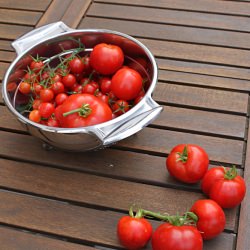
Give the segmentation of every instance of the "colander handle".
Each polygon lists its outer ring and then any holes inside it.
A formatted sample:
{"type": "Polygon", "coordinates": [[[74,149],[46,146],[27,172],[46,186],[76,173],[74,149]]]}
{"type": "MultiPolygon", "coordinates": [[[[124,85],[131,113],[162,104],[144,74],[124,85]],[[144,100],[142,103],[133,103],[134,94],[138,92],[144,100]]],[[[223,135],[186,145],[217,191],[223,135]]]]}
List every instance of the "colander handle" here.
{"type": "Polygon", "coordinates": [[[139,111],[134,114],[129,119],[122,123],[117,125],[103,140],[103,145],[106,146],[128,137],[136,133],[153,121],[160,114],[163,109],[163,107],[158,104],[150,97],[151,98],[147,99],[145,103],[139,111]]]}
{"type": "Polygon", "coordinates": [[[13,42],[12,46],[16,51],[18,55],[24,51],[37,43],[57,34],[63,33],[68,31],[72,31],[74,29],[72,29],[62,22],[60,21],[58,22],[57,22],[42,26],[29,32],[13,42]]]}

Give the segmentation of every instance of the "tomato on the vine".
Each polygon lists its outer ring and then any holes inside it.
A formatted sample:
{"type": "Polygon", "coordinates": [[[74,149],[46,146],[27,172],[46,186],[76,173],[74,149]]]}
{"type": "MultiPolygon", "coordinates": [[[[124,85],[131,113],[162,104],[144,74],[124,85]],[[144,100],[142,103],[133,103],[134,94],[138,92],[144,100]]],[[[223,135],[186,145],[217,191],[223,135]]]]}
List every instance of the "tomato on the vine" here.
{"type": "Polygon", "coordinates": [[[41,116],[39,110],[36,109],[32,110],[29,114],[29,119],[34,122],[39,123],[41,120],[41,116]]]}
{"type": "Polygon", "coordinates": [[[197,145],[191,144],[181,144],[174,147],[171,151],[166,161],[166,166],[170,174],[177,179],[183,182],[188,183],[195,183],[201,180],[207,171],[209,162],[208,156],[204,149],[197,145]]]}
{"type": "Polygon", "coordinates": [[[84,64],[83,60],[77,57],[75,57],[69,61],[69,67],[71,72],[75,74],[79,74],[83,72],[84,70],[85,65],[84,64]]]}
{"type": "Polygon", "coordinates": [[[216,201],[221,207],[226,208],[231,208],[236,206],[240,204],[244,198],[246,191],[246,186],[245,182],[243,178],[237,174],[237,171],[235,167],[231,169],[227,169],[221,166],[220,166],[209,169],[202,180],[202,184],[201,186],[204,193],[208,195],[211,199],[216,201]]]}
{"type": "Polygon", "coordinates": [[[48,118],[54,113],[55,109],[53,104],[49,102],[44,102],[40,104],[38,108],[39,111],[41,116],[44,118],[48,118]]]}
{"type": "Polygon", "coordinates": [[[48,102],[52,101],[54,97],[54,93],[51,89],[45,88],[44,90],[43,88],[40,92],[40,98],[42,102],[48,102]]]}
{"type": "Polygon", "coordinates": [[[19,85],[19,91],[23,94],[29,94],[31,91],[31,84],[25,81],[22,81],[19,85]]]}
{"type": "Polygon", "coordinates": [[[102,93],[104,94],[108,94],[111,90],[111,79],[107,77],[104,77],[100,79],[100,88],[102,93]]]}
{"type": "Polygon", "coordinates": [[[198,230],[200,231],[202,236],[205,240],[214,238],[215,237],[221,233],[224,229],[226,221],[224,212],[220,206],[214,201],[210,199],[203,199],[195,202],[191,208],[190,211],[194,213],[198,216],[198,220],[196,225],[198,230]]]}
{"type": "Polygon", "coordinates": [[[68,97],[69,96],[65,93],[58,93],[60,94],[56,95],[55,100],[55,102],[57,106],[62,104],[68,97]]]}
{"type": "Polygon", "coordinates": [[[112,106],[113,113],[116,114],[118,115],[116,116],[119,116],[127,112],[130,108],[129,103],[127,101],[121,100],[117,100],[112,106]]]}
{"type": "Polygon", "coordinates": [[[131,100],[137,97],[140,92],[142,88],[143,82],[141,75],[136,71],[127,67],[119,70],[113,75],[111,82],[111,90],[119,99],[126,100],[126,101],[131,100]]]}
{"type": "Polygon", "coordinates": [[[35,73],[39,73],[43,68],[44,66],[44,62],[40,60],[33,60],[30,65],[30,69],[35,73]]]}
{"type": "Polygon", "coordinates": [[[61,93],[65,92],[65,88],[63,83],[59,81],[54,82],[51,86],[51,89],[54,93],[56,95],[60,93],[61,93]]]}
{"type": "Polygon", "coordinates": [[[64,76],[63,75],[62,82],[63,83],[65,87],[69,88],[73,86],[76,82],[76,79],[74,75],[72,74],[68,74],[64,76]]]}

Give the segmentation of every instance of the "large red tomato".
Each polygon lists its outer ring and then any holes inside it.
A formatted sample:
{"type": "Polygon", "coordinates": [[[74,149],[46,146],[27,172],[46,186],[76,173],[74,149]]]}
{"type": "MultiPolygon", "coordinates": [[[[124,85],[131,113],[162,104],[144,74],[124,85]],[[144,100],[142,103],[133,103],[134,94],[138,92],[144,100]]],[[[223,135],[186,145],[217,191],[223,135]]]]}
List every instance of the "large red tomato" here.
{"type": "Polygon", "coordinates": [[[139,249],[145,246],[151,237],[152,233],[152,227],[150,223],[146,219],[142,218],[137,218],[129,216],[123,216],[119,221],[117,227],[117,234],[120,241],[122,245],[126,247],[128,249],[139,249]]]}
{"type": "Polygon", "coordinates": [[[194,213],[198,216],[198,220],[196,225],[198,230],[200,231],[203,238],[204,239],[211,239],[215,237],[221,233],[224,229],[226,221],[224,212],[220,206],[214,201],[209,199],[202,199],[204,200],[199,200],[194,203],[190,211],[194,213]]]}
{"type": "Polygon", "coordinates": [[[197,227],[187,225],[177,226],[168,223],[164,223],[159,226],[153,234],[152,239],[152,246],[153,250],[202,250],[203,246],[203,242],[202,237],[200,233],[196,228],[197,227]]]}
{"type": "Polygon", "coordinates": [[[89,126],[105,122],[112,119],[112,112],[109,106],[105,103],[96,97],[92,95],[88,94],[75,94],[70,96],[64,101],[62,105],[58,106],[55,113],[57,119],[60,123],[61,127],[70,128],[89,126]]]}
{"type": "Polygon", "coordinates": [[[142,89],[143,84],[143,80],[140,74],[136,71],[130,68],[126,67],[124,67],[116,72],[113,76],[111,82],[111,90],[115,95],[117,97],[120,99],[128,101],[133,99],[136,98],[142,89]]]}
{"type": "Polygon", "coordinates": [[[122,50],[119,46],[107,44],[105,43],[100,43],[94,47],[90,55],[90,64],[94,70],[95,69],[98,73],[105,75],[110,75],[115,73],[118,69],[122,67],[124,60],[124,55],[122,50]]]}
{"type": "Polygon", "coordinates": [[[209,160],[208,156],[204,149],[197,145],[187,144],[189,145],[181,144],[174,147],[167,158],[166,163],[167,168],[170,174],[180,181],[187,183],[195,183],[202,179],[206,172],[208,168],[209,160]]]}
{"type": "Polygon", "coordinates": [[[226,208],[231,208],[236,206],[240,204],[244,197],[246,192],[246,187],[245,182],[243,178],[237,174],[237,171],[235,167],[231,169],[226,169],[220,166],[216,167],[210,169],[205,175],[202,181],[202,189],[204,193],[208,195],[211,199],[215,200],[221,207],[226,208]]]}

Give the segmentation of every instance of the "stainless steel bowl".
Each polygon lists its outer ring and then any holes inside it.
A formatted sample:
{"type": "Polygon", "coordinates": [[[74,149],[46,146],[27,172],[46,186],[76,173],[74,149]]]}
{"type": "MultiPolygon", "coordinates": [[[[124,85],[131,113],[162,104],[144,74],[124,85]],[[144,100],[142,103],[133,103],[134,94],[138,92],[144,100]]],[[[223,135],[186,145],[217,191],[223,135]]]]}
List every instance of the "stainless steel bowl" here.
{"type": "Polygon", "coordinates": [[[121,140],[139,131],[155,119],[162,111],[162,107],[155,102],[152,98],[152,93],[157,82],[157,65],[154,57],[147,47],[133,37],[115,31],[100,29],[89,29],[79,30],[71,29],[62,22],[56,22],[36,29],[28,33],[12,43],[17,53],[17,57],[10,66],[5,75],[2,88],[3,98],[6,105],[9,109],[25,127],[29,133],[40,139],[47,144],[57,148],[73,151],[85,151],[105,147],[121,140]],[[95,45],[102,42],[106,43],[119,45],[123,50],[126,58],[140,68],[142,74],[149,79],[145,97],[136,105],[126,113],[114,119],[104,123],[88,127],[74,128],[56,128],[34,123],[17,111],[16,107],[18,100],[17,92],[13,93],[7,90],[7,84],[13,81],[19,83],[29,62],[30,55],[35,57],[37,54],[42,57],[53,59],[59,53],[65,53],[65,50],[69,51],[75,49],[78,45],[76,41],[80,40],[85,45],[86,51],[90,51],[95,45]],[[147,64],[146,68],[136,62],[138,57],[142,57],[146,60],[147,64]]]}

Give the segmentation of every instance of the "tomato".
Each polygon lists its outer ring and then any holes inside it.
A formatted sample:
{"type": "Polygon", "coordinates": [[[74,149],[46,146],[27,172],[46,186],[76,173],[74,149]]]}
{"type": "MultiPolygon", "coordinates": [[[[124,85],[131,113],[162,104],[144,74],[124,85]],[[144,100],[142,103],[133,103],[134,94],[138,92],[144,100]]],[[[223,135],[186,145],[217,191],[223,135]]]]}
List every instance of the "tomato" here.
{"type": "Polygon", "coordinates": [[[104,77],[100,79],[100,88],[102,93],[105,94],[109,93],[111,90],[111,79],[107,77],[104,77]]]}
{"type": "Polygon", "coordinates": [[[202,236],[205,240],[214,238],[215,237],[221,233],[224,229],[226,221],[224,212],[220,206],[214,201],[210,199],[202,199],[204,200],[199,200],[195,202],[190,210],[191,212],[195,213],[198,217],[198,221],[196,225],[198,230],[200,231],[202,236]]]}
{"type": "Polygon", "coordinates": [[[57,106],[62,104],[68,97],[69,96],[65,93],[58,93],[60,94],[56,95],[55,100],[57,106]]]}
{"type": "Polygon", "coordinates": [[[119,99],[126,100],[126,101],[131,100],[137,97],[140,92],[142,88],[142,82],[143,82],[142,78],[138,72],[132,69],[128,68],[123,68],[119,70],[113,75],[111,82],[111,90],[119,99]]]}
{"type": "Polygon", "coordinates": [[[110,75],[115,73],[118,69],[122,67],[124,60],[124,56],[123,52],[121,48],[115,45],[112,45],[104,43],[101,43],[95,46],[90,54],[90,64],[94,70],[95,70],[99,73],[105,75],[110,75]]]}
{"type": "Polygon", "coordinates": [[[51,82],[53,83],[57,82],[61,82],[62,80],[62,76],[58,74],[53,74],[53,76],[51,78],[51,82]]]}
{"type": "Polygon", "coordinates": [[[89,83],[82,87],[82,93],[86,93],[94,95],[97,90],[98,92],[98,85],[95,85],[97,84],[90,82],[92,83],[89,83]]]}
{"type": "Polygon", "coordinates": [[[209,161],[208,156],[204,149],[197,145],[187,144],[189,145],[181,144],[174,147],[167,158],[166,163],[167,168],[170,174],[177,179],[183,182],[188,183],[195,183],[202,179],[206,172],[208,168],[209,161]]]}
{"type": "Polygon", "coordinates": [[[30,68],[33,72],[38,73],[43,69],[44,65],[45,64],[41,61],[37,60],[33,60],[30,65],[30,68]]]}
{"type": "Polygon", "coordinates": [[[79,127],[89,126],[105,122],[112,119],[112,112],[109,106],[105,103],[94,96],[89,94],[75,94],[68,97],[66,101],[64,101],[56,115],[57,120],[61,122],[61,126],[70,128],[79,127]]]}
{"type": "Polygon", "coordinates": [[[25,81],[22,81],[19,85],[19,91],[23,94],[29,94],[31,91],[31,84],[25,81]]]}
{"type": "Polygon", "coordinates": [[[47,123],[48,126],[55,127],[59,127],[59,122],[53,117],[49,117],[47,123]]]}
{"type": "Polygon", "coordinates": [[[76,82],[76,79],[74,75],[72,74],[68,74],[64,76],[63,75],[62,82],[63,83],[65,87],[69,88],[73,86],[76,82]]]}
{"type": "Polygon", "coordinates": [[[100,92],[98,92],[95,96],[104,102],[109,105],[109,97],[106,95],[100,92]]]}
{"type": "Polygon", "coordinates": [[[43,85],[38,84],[40,83],[35,82],[32,87],[33,91],[36,95],[40,95],[41,90],[44,89],[43,85]]]}
{"type": "Polygon", "coordinates": [[[14,92],[16,90],[17,86],[16,82],[8,82],[7,87],[6,87],[8,92],[14,92]]]}
{"type": "Polygon", "coordinates": [[[69,61],[69,67],[71,72],[75,74],[79,74],[83,72],[85,66],[83,60],[77,57],[74,58],[69,61]]]}
{"type": "Polygon", "coordinates": [[[86,74],[90,74],[92,71],[93,70],[90,64],[90,57],[88,56],[84,56],[82,59],[84,63],[84,73],[86,74]]]}
{"type": "Polygon", "coordinates": [[[63,83],[59,81],[56,82],[55,82],[51,85],[51,89],[54,93],[56,95],[60,93],[61,93],[65,92],[65,88],[63,83]]]}
{"type": "Polygon", "coordinates": [[[123,216],[119,221],[117,227],[117,234],[120,241],[122,245],[128,249],[138,249],[144,247],[150,239],[152,234],[152,227],[150,223],[146,219],[142,218],[137,218],[129,216],[123,216]]]}
{"type": "Polygon", "coordinates": [[[29,119],[32,121],[37,123],[40,122],[41,118],[40,112],[37,110],[36,109],[32,110],[29,114],[29,119]]]}
{"type": "Polygon", "coordinates": [[[41,100],[38,98],[34,99],[34,100],[32,104],[32,108],[34,109],[38,109],[41,103],[41,100]]]}
{"type": "Polygon", "coordinates": [[[246,192],[246,186],[245,182],[243,178],[237,174],[237,171],[235,167],[231,169],[226,169],[220,165],[219,167],[215,167],[210,169],[205,175],[202,181],[202,185],[201,186],[204,193],[208,195],[211,199],[215,200],[221,207],[226,208],[231,208],[236,206],[240,204],[244,197],[246,192]]]}
{"type": "Polygon", "coordinates": [[[40,104],[38,109],[40,113],[40,115],[44,118],[48,118],[54,113],[55,109],[53,104],[49,102],[44,102],[40,104]]]}
{"type": "Polygon", "coordinates": [[[119,116],[125,113],[130,109],[129,104],[127,101],[121,100],[117,100],[112,106],[113,113],[117,114],[117,116],[119,116]]]}
{"type": "Polygon", "coordinates": [[[155,250],[202,250],[203,246],[203,242],[202,237],[199,231],[194,226],[186,225],[177,226],[167,223],[163,223],[157,228],[153,234],[152,239],[152,249],[155,250]]]}
{"type": "Polygon", "coordinates": [[[48,102],[52,101],[54,97],[54,93],[51,89],[45,88],[44,90],[43,88],[40,92],[40,98],[42,102],[48,102]]]}

